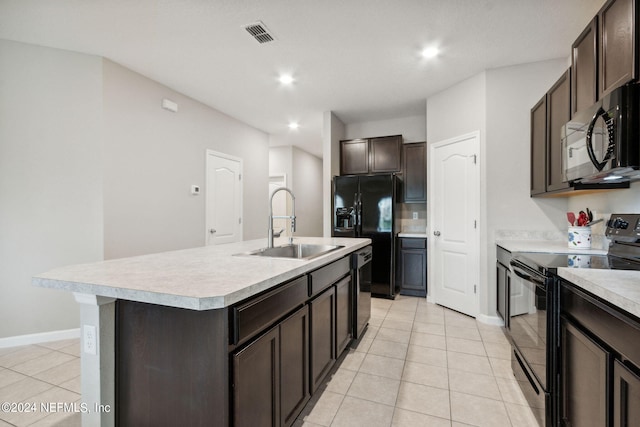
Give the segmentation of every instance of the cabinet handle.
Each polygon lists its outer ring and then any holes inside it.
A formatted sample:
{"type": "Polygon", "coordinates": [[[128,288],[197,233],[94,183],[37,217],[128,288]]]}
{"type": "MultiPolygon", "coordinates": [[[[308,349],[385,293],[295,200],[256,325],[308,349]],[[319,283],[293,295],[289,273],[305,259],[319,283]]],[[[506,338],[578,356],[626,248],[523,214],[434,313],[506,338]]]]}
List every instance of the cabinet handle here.
{"type": "Polygon", "coordinates": [[[436,237],[441,235],[442,234],[438,231],[434,231],[434,236],[436,236],[436,237]]]}

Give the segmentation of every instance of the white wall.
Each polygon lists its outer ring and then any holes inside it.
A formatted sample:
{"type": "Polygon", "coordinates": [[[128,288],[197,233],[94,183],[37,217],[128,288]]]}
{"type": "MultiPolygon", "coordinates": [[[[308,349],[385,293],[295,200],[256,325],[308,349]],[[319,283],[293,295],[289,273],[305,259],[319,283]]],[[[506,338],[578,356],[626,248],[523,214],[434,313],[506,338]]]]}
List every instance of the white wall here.
{"type": "Polygon", "coordinates": [[[480,131],[480,165],[481,169],[480,220],[480,269],[479,306],[481,317],[486,319],[495,317],[495,251],[495,230],[509,230],[556,231],[561,229],[567,204],[566,199],[533,199],[529,197],[530,143],[530,108],[541,98],[567,67],[566,59],[554,60],[488,70],[456,85],[427,99],[427,142],[433,143],[475,131],[480,131]]]}
{"type": "Polygon", "coordinates": [[[332,178],[340,173],[339,169],[340,165],[340,150],[339,141],[345,139],[345,125],[330,111],[326,111],[323,116],[323,132],[322,136],[323,144],[323,174],[322,172],[323,186],[323,236],[330,237],[332,233],[332,218],[333,214],[331,210],[332,204],[332,178]]]}
{"type": "MultiPolygon", "coordinates": [[[[640,182],[633,182],[630,189],[609,190],[595,194],[585,195],[573,197],[568,200],[568,211],[577,212],[588,208],[596,212],[596,218],[603,218],[607,221],[612,213],[620,214],[623,213],[640,213],[640,182]]],[[[604,225],[594,225],[594,233],[604,234],[604,225]]],[[[565,222],[564,226],[568,225],[565,222]]]]}
{"type": "MultiPolygon", "coordinates": [[[[322,160],[311,154],[294,146],[283,146],[281,147],[271,147],[269,151],[269,163],[270,175],[285,173],[287,177],[287,184],[296,197],[296,232],[294,236],[307,236],[320,237],[323,233],[323,223],[322,212],[323,206],[322,193],[323,189],[322,180],[322,160]]],[[[288,205],[290,199],[287,197],[288,205]]]]}
{"type": "Polygon", "coordinates": [[[484,313],[491,316],[495,315],[496,305],[495,234],[497,230],[543,231],[558,231],[564,226],[567,198],[530,198],[530,110],[567,69],[567,60],[563,58],[553,60],[488,70],[486,74],[487,86],[487,120],[485,165],[486,195],[486,238],[481,250],[488,254],[486,261],[487,292],[481,293],[481,307],[484,313]]]}
{"type": "Polygon", "coordinates": [[[247,240],[266,236],[268,177],[268,135],[118,64],[104,60],[105,181],[104,188],[105,236],[105,258],[112,258],[200,246],[205,244],[205,190],[198,196],[190,195],[190,185],[196,184],[205,189],[205,149],[210,149],[243,159],[243,236],[247,240]],[[173,113],[160,108],[163,97],[178,103],[178,113],[173,113]]]}
{"type": "Polygon", "coordinates": [[[396,135],[401,134],[403,137],[403,142],[419,142],[426,141],[426,121],[424,115],[392,119],[345,124],[345,137],[342,139],[352,139],[396,135]]]}
{"type": "Polygon", "coordinates": [[[102,172],[102,63],[99,57],[0,40],[0,338],[74,328],[79,326],[79,309],[71,293],[34,287],[30,284],[32,276],[58,266],[101,260],[103,255],[102,172]]]}

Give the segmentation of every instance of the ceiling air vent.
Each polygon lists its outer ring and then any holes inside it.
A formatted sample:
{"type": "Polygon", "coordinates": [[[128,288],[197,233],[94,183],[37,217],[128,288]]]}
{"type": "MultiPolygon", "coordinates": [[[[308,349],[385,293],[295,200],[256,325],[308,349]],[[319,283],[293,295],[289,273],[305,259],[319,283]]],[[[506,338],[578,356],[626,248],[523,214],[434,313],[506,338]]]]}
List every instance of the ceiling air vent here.
{"type": "Polygon", "coordinates": [[[264,24],[259,21],[245,26],[245,29],[261,44],[274,41],[275,39],[264,24]]]}

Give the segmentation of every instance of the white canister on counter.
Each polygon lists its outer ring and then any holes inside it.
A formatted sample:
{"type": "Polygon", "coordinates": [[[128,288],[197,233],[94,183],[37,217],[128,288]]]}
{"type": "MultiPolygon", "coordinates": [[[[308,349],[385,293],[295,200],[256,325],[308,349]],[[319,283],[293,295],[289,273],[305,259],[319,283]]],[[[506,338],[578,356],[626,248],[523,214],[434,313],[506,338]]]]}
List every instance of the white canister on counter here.
{"type": "Polygon", "coordinates": [[[575,249],[591,249],[591,227],[586,226],[577,226],[575,227],[568,227],[568,248],[575,249]]]}

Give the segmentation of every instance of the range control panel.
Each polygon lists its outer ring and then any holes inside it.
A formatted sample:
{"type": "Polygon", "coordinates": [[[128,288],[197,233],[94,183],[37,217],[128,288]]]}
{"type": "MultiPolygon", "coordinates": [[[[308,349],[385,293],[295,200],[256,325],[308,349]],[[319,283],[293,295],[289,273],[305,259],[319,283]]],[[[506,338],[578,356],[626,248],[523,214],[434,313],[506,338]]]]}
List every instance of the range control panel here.
{"type": "Polygon", "coordinates": [[[610,238],[623,237],[627,237],[636,239],[640,237],[640,214],[612,214],[607,223],[606,235],[610,238]]]}

